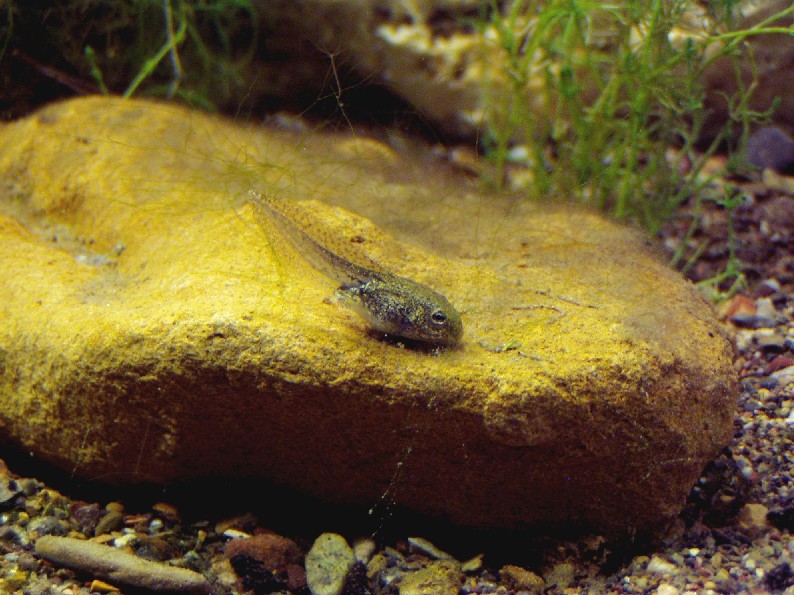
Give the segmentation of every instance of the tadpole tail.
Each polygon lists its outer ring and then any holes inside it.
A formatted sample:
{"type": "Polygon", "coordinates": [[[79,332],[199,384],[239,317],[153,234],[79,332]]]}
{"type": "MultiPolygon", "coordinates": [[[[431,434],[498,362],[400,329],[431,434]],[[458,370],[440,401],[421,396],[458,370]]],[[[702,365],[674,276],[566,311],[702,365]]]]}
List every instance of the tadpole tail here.
{"type": "Polygon", "coordinates": [[[276,228],[302,257],[314,268],[344,285],[359,284],[364,282],[372,275],[372,271],[351,262],[328,249],[315,240],[296,223],[294,218],[300,213],[291,213],[285,204],[285,200],[251,190],[248,195],[254,207],[261,224],[265,225],[269,224],[276,228]]]}

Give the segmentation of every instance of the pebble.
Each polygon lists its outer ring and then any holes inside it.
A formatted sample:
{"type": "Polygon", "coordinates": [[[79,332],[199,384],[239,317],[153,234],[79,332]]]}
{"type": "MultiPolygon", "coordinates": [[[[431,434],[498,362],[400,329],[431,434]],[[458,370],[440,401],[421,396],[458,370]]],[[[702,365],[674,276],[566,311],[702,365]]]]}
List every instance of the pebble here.
{"type": "Polygon", "coordinates": [[[462,563],[461,568],[463,572],[469,573],[478,571],[483,566],[483,562],[484,554],[478,554],[478,555],[462,563]]]}
{"type": "Polygon", "coordinates": [[[399,586],[399,595],[457,595],[463,582],[463,575],[460,569],[460,564],[453,560],[437,560],[429,564],[424,568],[405,575],[399,586]]]}
{"type": "Polygon", "coordinates": [[[65,535],[69,529],[67,523],[62,520],[52,516],[43,516],[31,520],[27,527],[29,537],[34,540],[45,535],[65,535]]]}
{"type": "Polygon", "coordinates": [[[38,539],[35,545],[36,554],[54,563],[85,572],[113,583],[120,583],[154,591],[166,591],[201,594],[210,592],[210,586],[204,576],[188,569],[169,566],[161,563],[144,560],[126,551],[80,539],[48,535],[38,539]]]}
{"type": "Polygon", "coordinates": [[[730,318],[730,319],[733,324],[741,328],[753,329],[772,328],[776,326],[776,319],[771,317],[761,316],[756,314],[744,313],[738,313],[730,318]]]}
{"type": "Polygon", "coordinates": [[[377,544],[373,539],[369,538],[355,540],[353,547],[353,551],[356,560],[365,564],[370,561],[370,560],[377,549],[377,544]]]}
{"type": "Polygon", "coordinates": [[[794,140],[782,129],[776,126],[764,126],[752,133],[746,145],[746,153],[748,162],[762,170],[768,168],[780,171],[784,171],[794,166],[794,140]]]}
{"type": "Polygon", "coordinates": [[[246,589],[261,590],[265,584],[276,588],[288,588],[296,591],[306,586],[306,576],[301,564],[302,552],[295,542],[285,537],[271,533],[265,533],[246,538],[233,540],[227,543],[224,552],[243,583],[246,589]]]}
{"type": "Polygon", "coordinates": [[[324,533],[317,538],[306,556],[305,566],[306,570],[306,581],[312,595],[340,595],[344,588],[347,575],[356,561],[354,553],[343,536],[333,533],[324,533]]]}
{"type": "Polygon", "coordinates": [[[677,569],[676,565],[659,556],[654,555],[649,561],[646,570],[654,574],[665,575],[674,574],[677,569]]]}
{"type": "Polygon", "coordinates": [[[439,549],[433,544],[424,538],[414,537],[409,537],[407,541],[412,552],[419,552],[424,554],[433,559],[439,560],[444,559],[455,559],[451,555],[439,549]]]}
{"type": "Polygon", "coordinates": [[[115,593],[120,592],[120,589],[114,585],[98,580],[93,580],[90,585],[89,592],[94,593],[115,593]]]}
{"type": "Polygon", "coordinates": [[[770,378],[773,378],[780,386],[785,387],[790,384],[794,383],[794,366],[790,366],[774,372],[770,376],[770,378]]]}
{"type": "Polygon", "coordinates": [[[5,505],[11,502],[21,491],[16,481],[9,478],[2,478],[0,481],[0,505],[5,505]]]}
{"type": "Polygon", "coordinates": [[[94,535],[97,536],[112,532],[120,528],[123,524],[123,513],[119,511],[110,510],[102,517],[98,521],[94,529],[94,535]]]}
{"type": "Polygon", "coordinates": [[[544,575],[545,583],[549,586],[555,586],[559,589],[564,589],[573,583],[575,576],[575,568],[573,564],[569,562],[555,564],[549,572],[544,575]]]}
{"type": "Polygon", "coordinates": [[[530,571],[520,567],[512,565],[505,565],[500,569],[499,574],[500,578],[506,587],[514,591],[525,591],[531,595],[539,595],[545,591],[546,584],[542,577],[530,571]]]}
{"type": "Polygon", "coordinates": [[[756,503],[748,503],[743,507],[738,516],[739,526],[751,539],[755,539],[767,531],[770,526],[767,519],[768,510],[766,506],[756,503]]]}

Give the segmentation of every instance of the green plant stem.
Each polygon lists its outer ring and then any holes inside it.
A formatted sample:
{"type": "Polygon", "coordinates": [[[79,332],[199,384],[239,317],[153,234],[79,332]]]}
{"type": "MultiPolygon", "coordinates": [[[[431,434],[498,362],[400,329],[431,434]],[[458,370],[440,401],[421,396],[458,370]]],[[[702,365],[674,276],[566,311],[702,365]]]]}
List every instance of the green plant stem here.
{"type": "Polygon", "coordinates": [[[187,28],[187,23],[182,21],[176,33],[171,37],[165,43],[154,56],[146,61],[139,72],[130,84],[123,94],[123,97],[128,98],[135,92],[140,84],[153,72],[167,54],[172,51],[176,51],[176,47],[184,41],[187,28]]]}

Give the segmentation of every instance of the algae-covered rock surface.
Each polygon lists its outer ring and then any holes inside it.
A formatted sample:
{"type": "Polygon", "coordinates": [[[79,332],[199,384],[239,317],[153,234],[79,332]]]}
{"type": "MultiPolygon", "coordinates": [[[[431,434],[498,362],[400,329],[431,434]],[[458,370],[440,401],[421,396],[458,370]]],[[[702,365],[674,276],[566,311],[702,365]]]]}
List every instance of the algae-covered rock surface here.
{"type": "Polygon", "coordinates": [[[612,533],[651,528],[676,515],[703,466],[729,441],[736,391],[731,345],[697,291],[647,251],[640,235],[593,214],[483,193],[478,184],[413,153],[407,154],[370,139],[302,130],[277,130],[237,124],[170,105],[106,98],[86,98],[55,105],[0,129],[0,365],[0,427],[7,440],[79,476],[119,483],[225,476],[265,478],[334,501],[371,506],[387,497],[396,504],[472,526],[511,527],[581,523],[612,533]],[[332,300],[336,284],[307,264],[275,230],[261,224],[246,196],[251,189],[295,201],[338,253],[359,253],[396,273],[443,292],[462,314],[465,336],[455,349],[433,350],[378,336],[353,312],[332,300]]]}

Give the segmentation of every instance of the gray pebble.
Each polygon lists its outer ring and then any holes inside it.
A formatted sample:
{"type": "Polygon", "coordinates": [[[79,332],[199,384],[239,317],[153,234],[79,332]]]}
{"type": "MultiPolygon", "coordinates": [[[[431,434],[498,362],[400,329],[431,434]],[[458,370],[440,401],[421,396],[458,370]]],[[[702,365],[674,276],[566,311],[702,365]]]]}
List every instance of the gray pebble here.
{"type": "Polygon", "coordinates": [[[780,128],[775,126],[768,126],[757,129],[749,138],[746,148],[747,159],[749,163],[763,170],[769,168],[782,172],[794,166],[794,140],[784,131],[780,128]]]}
{"type": "Polygon", "coordinates": [[[772,328],[776,326],[777,322],[774,318],[759,316],[757,314],[742,313],[731,316],[731,322],[737,326],[743,328],[753,329],[768,328],[772,328]]]}
{"type": "Polygon", "coordinates": [[[45,516],[32,519],[28,524],[26,528],[30,539],[36,539],[45,535],[64,535],[68,532],[69,528],[68,524],[64,521],[53,516],[45,516]]]}
{"type": "Polygon", "coordinates": [[[73,569],[80,570],[113,583],[119,583],[155,591],[169,591],[187,593],[210,593],[210,586],[204,576],[191,570],[169,566],[161,563],[144,560],[126,551],[89,541],[66,537],[45,536],[38,539],[35,545],[36,554],[50,561],[73,569]]]}
{"type": "Polygon", "coordinates": [[[0,504],[7,504],[21,492],[20,488],[15,480],[6,478],[0,480],[0,504]]]}

